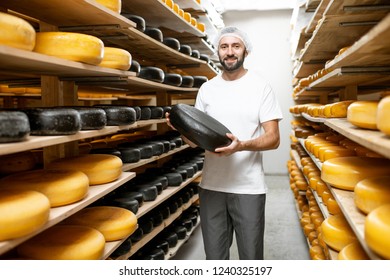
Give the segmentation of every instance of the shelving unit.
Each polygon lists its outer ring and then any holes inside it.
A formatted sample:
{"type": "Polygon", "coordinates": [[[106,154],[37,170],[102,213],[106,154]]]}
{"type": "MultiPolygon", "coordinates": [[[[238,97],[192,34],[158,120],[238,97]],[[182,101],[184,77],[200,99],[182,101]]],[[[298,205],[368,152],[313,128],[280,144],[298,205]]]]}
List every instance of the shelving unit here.
{"type": "MultiPolygon", "coordinates": [[[[140,78],[135,72],[119,70],[91,65],[13,48],[1,45],[0,50],[0,84],[10,84],[10,89],[20,87],[41,87],[40,93],[28,93],[8,92],[0,94],[1,98],[14,98],[17,102],[3,102],[7,105],[19,104],[19,98],[32,98],[44,107],[55,106],[91,105],[101,102],[107,104],[159,106],[171,105],[181,101],[193,103],[199,88],[177,87],[140,78]],[[78,91],[94,91],[98,93],[113,93],[111,98],[77,98],[78,91]]],[[[0,5],[1,10],[24,18],[40,31],[57,31],[76,32],[100,37],[106,46],[114,46],[126,49],[143,65],[160,67],[163,71],[184,73],[188,75],[213,77],[219,72],[205,61],[184,54],[170,48],[136,29],[136,24],[120,14],[114,12],[92,0],[49,1],[32,0],[4,1],[0,5]]],[[[164,119],[153,119],[122,126],[107,126],[99,130],[80,131],[72,135],[50,136],[29,136],[22,142],[0,144],[0,156],[43,148],[44,164],[57,158],[70,156],[78,153],[76,142],[80,140],[98,138],[125,131],[133,131],[138,129],[153,130],[160,136],[169,130],[164,119]]],[[[187,144],[161,155],[132,164],[123,164],[121,177],[112,183],[90,187],[88,196],[80,202],[65,206],[51,209],[49,221],[38,231],[18,239],[0,242],[0,257],[35,235],[56,224],[113,191],[136,176],[137,169],[149,164],[156,164],[168,160],[170,156],[188,149],[187,144]]],[[[180,17],[160,1],[138,1],[122,0],[122,12],[135,14],[144,17],[148,25],[160,28],[164,31],[164,35],[195,42],[211,53],[209,48],[203,39],[207,34],[200,31],[180,17]]],[[[137,218],[143,216],[202,175],[200,170],[193,178],[187,180],[178,187],[169,187],[154,201],[144,203],[137,214],[137,218]]],[[[125,239],[114,242],[107,242],[103,259],[109,258],[111,254],[125,239]]],[[[172,223],[178,214],[174,214],[167,222],[172,223]]],[[[139,248],[150,240],[145,239],[139,248]]],[[[188,208],[191,204],[182,206],[188,208]]]]}

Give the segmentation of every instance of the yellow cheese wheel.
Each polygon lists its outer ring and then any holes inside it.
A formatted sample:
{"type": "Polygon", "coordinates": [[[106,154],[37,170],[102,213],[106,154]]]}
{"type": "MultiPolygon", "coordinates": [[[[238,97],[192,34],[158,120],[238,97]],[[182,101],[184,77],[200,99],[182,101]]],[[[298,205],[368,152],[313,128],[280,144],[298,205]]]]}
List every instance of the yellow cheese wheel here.
{"type": "Polygon", "coordinates": [[[319,151],[319,159],[322,163],[323,162],[329,159],[338,157],[355,156],[356,154],[354,150],[345,148],[346,147],[338,146],[328,146],[321,149],[319,151]]]}
{"type": "Polygon", "coordinates": [[[50,207],[49,199],[41,193],[34,191],[0,190],[0,241],[22,237],[32,233],[41,228],[47,221],[49,217],[50,207]]]}
{"type": "Polygon", "coordinates": [[[326,118],[343,118],[347,117],[347,111],[350,105],[354,102],[356,101],[352,100],[347,100],[345,101],[341,101],[333,103],[328,104],[324,106],[324,108],[323,113],[326,118]]]}
{"type": "Polygon", "coordinates": [[[115,12],[120,13],[121,11],[122,5],[122,1],[120,0],[94,0],[98,3],[102,5],[115,12]]]}
{"type": "Polygon", "coordinates": [[[205,32],[206,31],[206,27],[204,23],[198,22],[197,21],[197,26],[196,26],[198,30],[202,31],[200,32],[205,32]]]}
{"type": "Polygon", "coordinates": [[[347,119],[350,123],[360,128],[370,129],[377,130],[377,110],[379,101],[357,101],[353,103],[348,107],[347,119]]]}
{"type": "Polygon", "coordinates": [[[105,244],[104,236],[97,230],[90,227],[71,225],[56,225],[21,244],[17,249],[19,256],[30,259],[45,260],[98,260],[102,258],[104,250],[105,244]]]}
{"type": "Polygon", "coordinates": [[[335,215],[341,213],[341,210],[336,200],[332,197],[330,197],[327,201],[327,206],[326,204],[329,213],[333,215],[335,215]]]}
{"type": "Polygon", "coordinates": [[[358,182],[354,190],[355,194],[354,202],[357,207],[363,212],[367,214],[376,208],[384,204],[390,204],[390,176],[382,176],[376,177],[368,178],[358,182]]]}
{"type": "Polygon", "coordinates": [[[368,246],[375,252],[379,255],[386,259],[390,259],[390,204],[386,204],[376,208],[367,215],[365,222],[365,239],[368,246]]]}
{"type": "Polygon", "coordinates": [[[104,44],[99,38],[89,35],[77,33],[65,32],[38,32],[36,35],[36,44],[33,51],[40,53],[65,59],[95,65],[100,64],[103,58],[104,52],[104,44]]]}
{"type": "Polygon", "coordinates": [[[36,33],[33,27],[25,20],[15,16],[6,13],[0,12],[0,45],[4,45],[12,47],[29,51],[32,51],[35,45],[36,33]]]}
{"type": "Polygon", "coordinates": [[[83,172],[74,170],[47,170],[39,169],[41,170],[36,170],[13,174],[0,179],[0,189],[31,190],[40,192],[45,195],[49,199],[51,207],[62,206],[76,202],[82,199],[87,195],[89,186],[89,181],[87,176],[83,172]]]}
{"type": "Polygon", "coordinates": [[[337,158],[333,158],[328,160],[323,163],[322,168],[321,179],[333,186],[341,189],[353,191],[357,183],[362,180],[367,178],[390,174],[390,160],[380,158],[358,157],[341,157],[337,158]]]}
{"type": "Polygon", "coordinates": [[[126,50],[118,48],[110,47],[105,47],[104,50],[104,54],[103,59],[99,66],[104,67],[122,70],[127,70],[129,69],[131,65],[132,57],[130,53],[126,50]]]}
{"type": "Polygon", "coordinates": [[[379,102],[377,110],[377,126],[380,131],[387,135],[390,135],[390,121],[389,123],[390,115],[390,96],[387,96],[382,99],[379,102]]]}
{"type": "Polygon", "coordinates": [[[184,20],[188,22],[189,24],[191,21],[191,14],[188,12],[184,12],[184,15],[183,16],[184,20]]]}
{"type": "Polygon", "coordinates": [[[65,220],[63,224],[81,225],[90,227],[94,228],[99,231],[103,234],[106,241],[113,241],[122,239],[130,235],[136,230],[137,226],[137,219],[134,213],[124,208],[109,206],[96,206],[92,207],[88,207],[83,209],[65,220]]]}
{"type": "Polygon", "coordinates": [[[77,170],[78,170],[84,173],[88,176],[90,185],[94,185],[108,183],[116,180],[122,173],[122,166],[123,164],[120,158],[116,156],[107,154],[87,154],[78,156],[60,159],[52,162],[48,164],[47,168],[50,169],[77,170]]]}
{"type": "Polygon", "coordinates": [[[173,9],[174,5],[174,1],[172,0],[165,0],[165,4],[170,8],[173,9]]]}
{"type": "Polygon", "coordinates": [[[311,259],[315,260],[316,259],[326,259],[322,248],[319,246],[318,245],[310,247],[309,252],[309,253],[311,257],[311,259]]]}
{"type": "Polygon", "coordinates": [[[24,171],[31,170],[36,167],[36,159],[31,151],[26,151],[28,152],[23,152],[19,153],[0,156],[0,173],[3,174],[10,174],[24,171]]]}
{"type": "Polygon", "coordinates": [[[331,215],[325,219],[321,226],[321,230],[325,243],[330,247],[337,251],[339,251],[347,245],[352,242],[356,241],[356,237],[354,233],[347,222],[342,214],[335,215],[331,215]]]}
{"type": "Polygon", "coordinates": [[[345,246],[338,254],[338,260],[369,260],[369,258],[362,247],[358,241],[355,241],[345,246]]]}

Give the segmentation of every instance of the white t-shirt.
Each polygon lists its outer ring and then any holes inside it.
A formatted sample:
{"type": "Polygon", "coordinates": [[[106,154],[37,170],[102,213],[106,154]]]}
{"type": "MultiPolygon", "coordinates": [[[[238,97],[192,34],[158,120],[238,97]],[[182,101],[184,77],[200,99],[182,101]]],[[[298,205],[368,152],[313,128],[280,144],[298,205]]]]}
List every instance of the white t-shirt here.
{"type": "MultiPolygon", "coordinates": [[[[262,134],[261,123],[272,120],[278,119],[282,119],[282,113],[278,102],[272,89],[265,79],[253,71],[249,70],[244,76],[237,80],[233,81],[225,81],[220,74],[202,85],[197,95],[195,107],[216,119],[224,125],[236,136],[241,140],[247,140],[256,138],[262,134]]],[[[262,152],[246,151],[237,152],[227,157],[226,156],[218,157],[207,151],[205,154],[205,160],[202,175],[201,187],[205,189],[230,193],[247,194],[262,194],[267,192],[267,187],[265,183],[262,161],[262,152]]]]}

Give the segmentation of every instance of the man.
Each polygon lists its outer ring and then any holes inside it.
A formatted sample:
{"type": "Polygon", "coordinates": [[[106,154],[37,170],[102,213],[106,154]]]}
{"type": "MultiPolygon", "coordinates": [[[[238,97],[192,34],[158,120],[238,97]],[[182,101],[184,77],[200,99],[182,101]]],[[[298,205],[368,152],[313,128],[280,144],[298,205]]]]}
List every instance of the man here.
{"type": "MultiPolygon", "coordinates": [[[[236,236],[238,251],[240,259],[264,259],[263,248],[265,217],[265,201],[267,188],[265,184],[262,162],[262,151],[276,149],[280,144],[278,123],[282,118],[282,114],[274,93],[268,83],[260,76],[254,72],[244,68],[243,64],[247,55],[251,52],[252,48],[247,35],[236,27],[225,27],[219,34],[216,44],[219,59],[224,71],[221,74],[203,84],[199,90],[196,100],[195,107],[216,119],[228,128],[233,133],[226,135],[233,141],[229,146],[217,148],[214,153],[206,151],[199,194],[201,227],[207,259],[217,259],[226,260],[230,257],[229,250],[233,240],[233,231],[236,236]]],[[[166,122],[170,125],[168,113],[166,122]]],[[[191,146],[195,145],[186,140],[191,146]]]]}

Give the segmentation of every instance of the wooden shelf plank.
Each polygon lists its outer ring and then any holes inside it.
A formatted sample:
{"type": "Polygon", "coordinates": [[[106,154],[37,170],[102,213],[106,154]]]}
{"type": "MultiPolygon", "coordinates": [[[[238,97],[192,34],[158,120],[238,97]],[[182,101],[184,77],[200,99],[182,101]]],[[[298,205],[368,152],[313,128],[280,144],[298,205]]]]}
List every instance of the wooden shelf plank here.
{"type": "Polygon", "coordinates": [[[326,69],[334,69],[347,66],[390,66],[390,41],[383,38],[390,38],[390,13],[383,20],[370,30],[367,34],[363,36],[347,50],[338,57],[326,64],[326,69]]]}
{"type": "Polygon", "coordinates": [[[68,26],[91,25],[117,25],[123,27],[135,27],[136,24],[119,14],[92,0],[52,0],[48,1],[36,0],[17,0],[13,1],[1,1],[0,6],[29,16],[55,26],[68,26]]]}
{"type": "Polygon", "coordinates": [[[379,13],[370,13],[372,14],[332,16],[324,16],[318,27],[313,33],[313,35],[301,56],[300,60],[306,63],[311,62],[324,62],[333,59],[338,53],[340,49],[345,47],[350,46],[358,40],[372,28],[376,22],[378,22],[387,14],[379,13]]]}
{"type": "Polygon", "coordinates": [[[127,77],[136,75],[134,72],[117,70],[116,69],[106,68],[68,60],[33,52],[18,49],[1,45],[0,46],[0,69],[4,71],[17,72],[27,74],[31,74],[32,76],[41,75],[48,75],[64,77],[77,77],[84,76],[91,77],[89,76],[100,77],[127,77]]]}
{"type": "Polygon", "coordinates": [[[135,172],[123,172],[121,176],[115,181],[110,183],[98,185],[94,185],[89,187],[89,192],[86,198],[78,202],[68,205],[60,207],[51,208],[50,212],[49,219],[45,225],[35,232],[21,238],[5,241],[0,242],[0,254],[5,252],[14,248],[23,242],[43,231],[58,223],[80,210],[102,197],[108,193],[114,190],[126,182],[130,180],[135,177],[135,172]]]}
{"type": "Polygon", "coordinates": [[[182,18],[171,9],[164,3],[160,1],[156,0],[151,0],[146,3],[144,0],[122,0],[122,12],[130,13],[135,14],[144,18],[148,26],[157,27],[164,27],[173,31],[180,37],[191,36],[204,37],[205,34],[193,26],[182,18]]]}
{"type": "Polygon", "coordinates": [[[181,8],[185,10],[191,10],[199,12],[206,12],[204,8],[198,2],[194,0],[175,0],[175,4],[176,2],[179,6],[181,8]]]}
{"type": "Polygon", "coordinates": [[[329,119],[325,121],[325,125],[326,125],[341,134],[363,146],[369,149],[390,159],[390,138],[381,132],[373,130],[367,130],[356,127],[350,123],[345,119],[329,119]]]}
{"type": "Polygon", "coordinates": [[[113,134],[119,131],[133,129],[154,124],[159,123],[166,123],[165,119],[161,119],[157,120],[153,120],[139,121],[131,125],[125,126],[107,126],[100,130],[95,130],[81,131],[73,135],[51,136],[29,136],[25,141],[14,143],[0,143],[0,155],[4,155],[36,149],[37,149],[54,145],[66,143],[78,140],[95,137],[111,134],[113,134]]]}
{"type": "Polygon", "coordinates": [[[328,5],[331,0],[322,0],[318,6],[317,7],[313,16],[311,20],[307,26],[305,30],[305,32],[309,34],[313,33],[314,30],[318,22],[323,16],[323,14],[328,5]]]}
{"type": "Polygon", "coordinates": [[[373,8],[378,7],[379,13],[382,8],[385,12],[387,10],[378,6],[383,5],[389,4],[388,0],[332,0],[324,13],[326,15],[337,15],[354,14],[352,13],[358,14],[371,13],[373,8]]]}

